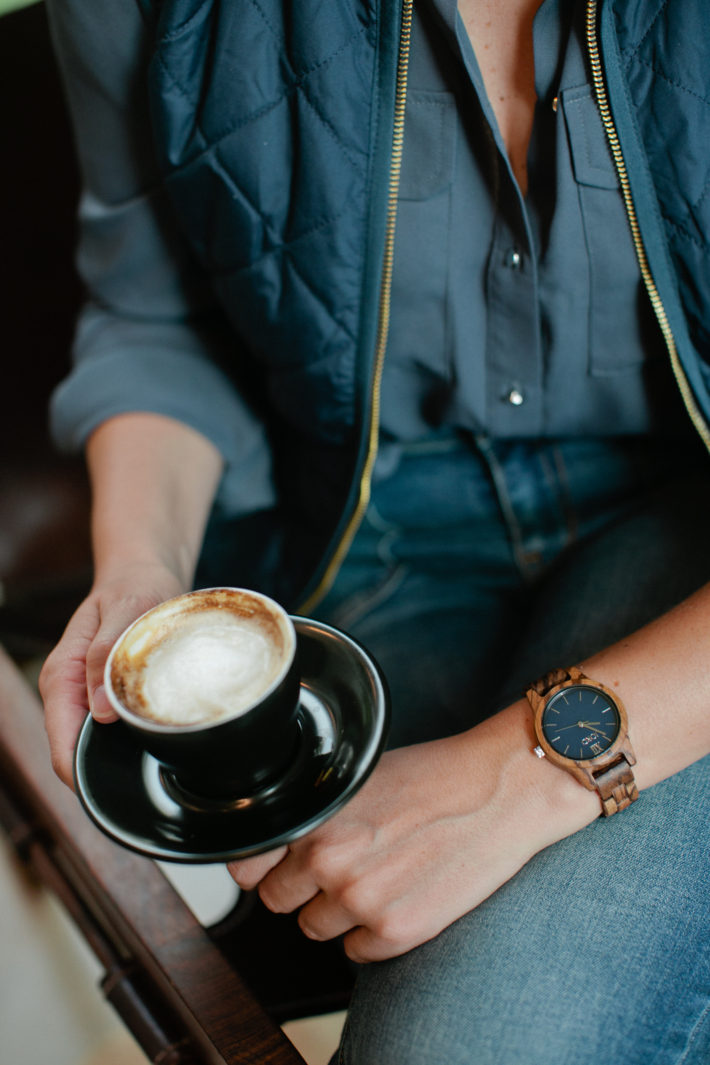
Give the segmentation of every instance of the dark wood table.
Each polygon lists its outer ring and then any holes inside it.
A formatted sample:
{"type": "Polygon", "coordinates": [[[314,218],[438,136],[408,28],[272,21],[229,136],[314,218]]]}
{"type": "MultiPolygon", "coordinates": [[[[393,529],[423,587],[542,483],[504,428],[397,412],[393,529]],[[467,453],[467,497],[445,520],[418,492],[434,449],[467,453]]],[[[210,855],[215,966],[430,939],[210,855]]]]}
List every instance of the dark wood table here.
{"type": "Polygon", "coordinates": [[[39,700],[7,654],[0,648],[0,820],[22,859],[61,901],[105,970],[101,988],[151,1061],[165,1065],[296,1065],[304,1061],[246,984],[237,968],[201,925],[154,862],[123,849],[104,836],[86,816],[75,797],[52,773],[39,700]]]}

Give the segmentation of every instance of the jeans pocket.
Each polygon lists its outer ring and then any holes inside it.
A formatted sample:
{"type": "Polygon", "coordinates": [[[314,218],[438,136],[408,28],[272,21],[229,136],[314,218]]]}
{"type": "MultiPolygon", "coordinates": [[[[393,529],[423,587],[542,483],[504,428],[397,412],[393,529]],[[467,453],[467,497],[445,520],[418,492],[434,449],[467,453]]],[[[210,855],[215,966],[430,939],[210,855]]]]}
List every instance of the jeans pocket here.
{"type": "Polygon", "coordinates": [[[367,616],[387,603],[397,592],[407,577],[408,568],[401,563],[388,569],[382,566],[377,580],[369,581],[363,580],[361,587],[337,601],[337,581],[335,590],[336,600],[331,603],[330,595],[323,605],[321,613],[325,621],[347,632],[354,630],[367,616]]]}
{"type": "Polygon", "coordinates": [[[331,590],[319,606],[319,616],[322,620],[348,631],[374,610],[384,605],[399,589],[408,572],[408,567],[398,559],[393,547],[401,536],[400,528],[380,516],[372,502],[331,590]]]}

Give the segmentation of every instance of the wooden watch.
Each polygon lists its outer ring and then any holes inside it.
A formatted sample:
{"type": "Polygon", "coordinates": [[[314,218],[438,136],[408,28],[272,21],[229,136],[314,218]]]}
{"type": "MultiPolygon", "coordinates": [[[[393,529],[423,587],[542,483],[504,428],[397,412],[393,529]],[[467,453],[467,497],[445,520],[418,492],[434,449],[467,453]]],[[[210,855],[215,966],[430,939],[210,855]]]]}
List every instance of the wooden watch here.
{"type": "Polygon", "coordinates": [[[577,667],[549,671],[524,692],[533,710],[535,732],[538,743],[534,753],[569,771],[586,788],[597,791],[601,799],[603,816],[609,816],[626,807],[638,798],[638,790],[631,767],[637,762],[628,735],[627,714],[620,698],[599,682],[590,679],[577,667]]]}

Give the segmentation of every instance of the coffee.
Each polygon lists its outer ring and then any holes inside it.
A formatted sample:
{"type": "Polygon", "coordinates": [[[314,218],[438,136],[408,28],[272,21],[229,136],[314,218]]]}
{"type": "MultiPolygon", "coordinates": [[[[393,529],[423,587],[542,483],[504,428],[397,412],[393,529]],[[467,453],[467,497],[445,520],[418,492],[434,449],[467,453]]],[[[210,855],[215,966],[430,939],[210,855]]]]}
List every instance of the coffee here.
{"type": "Polygon", "coordinates": [[[283,675],[293,658],[294,638],[291,624],[283,611],[268,599],[245,590],[213,589],[189,594],[163,604],[134,623],[114,650],[110,665],[110,687],[124,710],[161,727],[204,726],[241,715],[261,700],[283,675]]]}

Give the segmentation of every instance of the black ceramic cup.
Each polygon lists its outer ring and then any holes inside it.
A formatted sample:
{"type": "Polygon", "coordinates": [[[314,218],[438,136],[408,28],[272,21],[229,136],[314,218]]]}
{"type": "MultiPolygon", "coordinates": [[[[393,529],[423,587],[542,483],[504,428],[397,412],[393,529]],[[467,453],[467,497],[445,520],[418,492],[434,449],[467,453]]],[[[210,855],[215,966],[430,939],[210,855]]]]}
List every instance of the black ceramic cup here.
{"type": "Polygon", "coordinates": [[[136,620],[117,640],[106,663],[105,684],[109,700],[124,724],[139,736],[142,747],[161,763],[165,784],[186,806],[238,801],[266,788],[284,772],[295,755],[299,739],[298,707],[300,686],[293,621],[279,604],[259,593],[240,588],[213,588],[191,592],[162,603],[136,620]]]}

